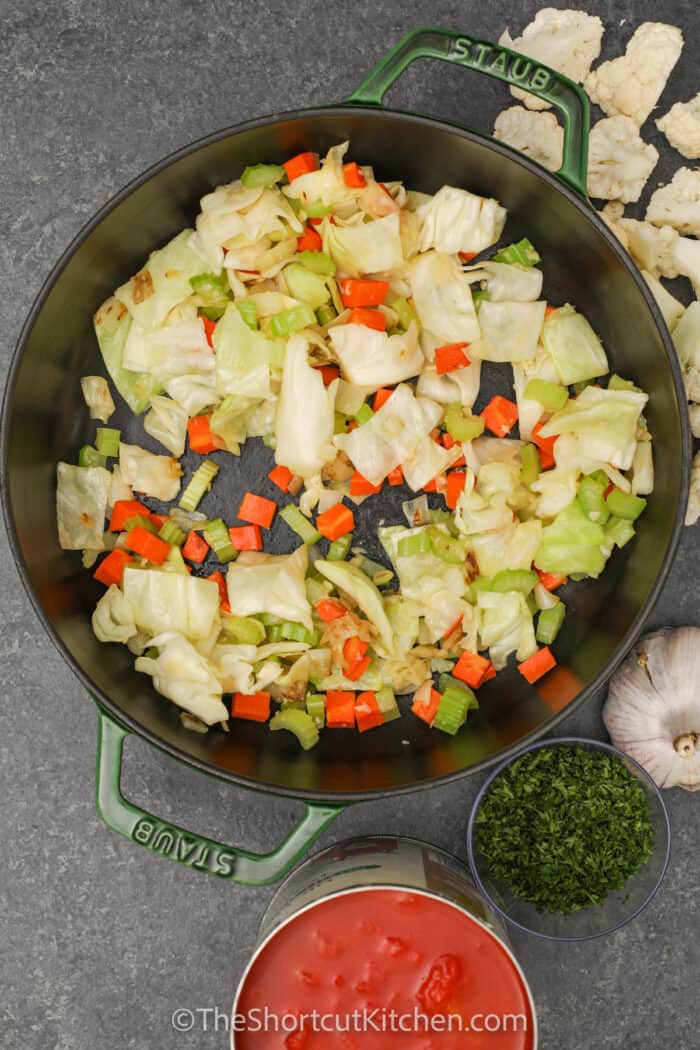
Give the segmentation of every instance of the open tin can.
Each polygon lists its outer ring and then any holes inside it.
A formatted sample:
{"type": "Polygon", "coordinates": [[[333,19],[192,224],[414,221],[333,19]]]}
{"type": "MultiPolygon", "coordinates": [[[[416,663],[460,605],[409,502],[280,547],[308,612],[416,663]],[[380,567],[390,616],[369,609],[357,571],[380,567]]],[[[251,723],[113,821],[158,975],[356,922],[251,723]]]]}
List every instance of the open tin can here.
{"type": "Polygon", "coordinates": [[[483,1046],[493,1050],[537,1050],[537,1025],[535,1007],[527,981],[508,944],[505,928],[458,859],[431,845],[409,838],[389,835],[348,839],[317,853],[292,872],[276,892],[262,920],[256,950],[239,983],[232,1010],[231,1050],[265,1050],[272,1046],[295,1050],[316,1050],[321,1047],[446,1047],[471,1045],[464,1032],[483,1033],[483,1046]],[[309,1004],[317,1010],[318,1018],[310,1017],[309,1004]],[[408,999],[415,1001],[415,1009],[407,1011],[408,999]],[[415,1040],[430,1035],[430,1043],[415,1040]]]}

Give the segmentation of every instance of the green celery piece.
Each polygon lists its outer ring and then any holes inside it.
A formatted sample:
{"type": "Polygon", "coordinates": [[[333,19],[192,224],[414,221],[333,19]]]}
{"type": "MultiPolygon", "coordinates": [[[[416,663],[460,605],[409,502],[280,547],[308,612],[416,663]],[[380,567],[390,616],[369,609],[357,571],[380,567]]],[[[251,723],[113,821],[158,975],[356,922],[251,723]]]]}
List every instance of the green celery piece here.
{"type": "Polygon", "coordinates": [[[445,414],[444,420],[447,431],[456,441],[465,442],[478,437],[484,430],[484,420],[479,416],[473,416],[463,408],[459,402],[455,402],[448,405],[445,414]]]}
{"type": "Polygon", "coordinates": [[[193,512],[205,494],[211,487],[213,480],[219,472],[219,466],[211,460],[205,459],[199,466],[191,478],[179,500],[179,506],[187,512],[193,512]]]}
{"type": "Polygon", "coordinates": [[[316,323],[316,318],[312,308],[308,303],[302,302],[297,306],[281,312],[271,317],[269,323],[271,334],[277,337],[286,336],[316,323]]]}
{"type": "Polygon", "coordinates": [[[366,423],[374,416],[374,412],[370,405],[364,402],[355,414],[355,420],[360,426],[366,423]]]}
{"type": "Polygon", "coordinates": [[[442,695],[432,727],[454,736],[465,723],[470,707],[478,704],[474,695],[470,690],[449,687],[442,695]]]}
{"type": "Polygon", "coordinates": [[[246,167],[241,176],[241,181],[244,186],[253,188],[262,187],[270,187],[282,181],[286,178],[286,173],[284,168],[280,165],[268,164],[254,164],[246,167]]]}
{"type": "Polygon", "coordinates": [[[78,459],[78,466],[83,467],[104,467],[106,462],[106,457],[96,449],[89,445],[85,445],[79,450],[78,459]]]}
{"type": "Polygon", "coordinates": [[[349,423],[349,418],[336,410],[334,413],[334,434],[346,433],[349,423]]]}
{"type": "Polygon", "coordinates": [[[626,390],[638,392],[641,392],[640,388],[633,383],[632,381],[624,379],[616,374],[610,376],[608,383],[608,389],[619,390],[626,390]]]}
{"type": "Polygon", "coordinates": [[[481,591],[486,591],[491,590],[491,577],[479,576],[472,580],[470,585],[474,598],[481,591]]]}
{"type": "Polygon", "coordinates": [[[305,544],[309,545],[317,542],[321,539],[321,535],[311,522],[306,518],[296,505],[290,503],[280,509],[279,515],[293,531],[297,533],[305,544]]]}
{"type": "Polygon", "coordinates": [[[330,255],[321,251],[314,251],[304,250],[295,254],[296,261],[310,271],[318,275],[333,276],[336,272],[336,266],[334,261],[330,255]]]}
{"type": "MultiPolygon", "coordinates": [[[[314,310],[323,306],[331,299],[330,291],[323,276],[298,263],[292,263],[284,268],[283,275],[290,295],[294,298],[300,300],[302,304],[306,304],[314,310]]],[[[301,307],[297,307],[275,316],[279,318],[289,314],[295,310],[299,311],[301,307]]],[[[306,321],[303,327],[307,324],[314,324],[316,319],[314,314],[313,319],[306,321]]]]}
{"type": "Polygon", "coordinates": [[[457,538],[461,535],[456,525],[454,515],[452,512],[439,508],[434,508],[430,510],[430,520],[435,524],[442,524],[446,526],[451,536],[457,538]]]}
{"type": "Polygon", "coordinates": [[[622,492],[618,489],[613,489],[609,494],[607,498],[607,505],[611,514],[617,517],[631,521],[635,521],[641,514],[647,506],[647,501],[641,497],[622,492]]]}
{"type": "Polygon", "coordinates": [[[304,202],[303,209],[309,218],[321,218],[332,213],[332,206],[326,204],[320,200],[310,202],[304,202]]]}
{"type": "Polygon", "coordinates": [[[225,563],[233,560],[237,557],[238,553],[232,545],[228,528],[222,518],[219,518],[208,521],[203,530],[203,534],[206,541],[215,553],[218,560],[225,563]]]}
{"type": "Polygon", "coordinates": [[[151,398],[155,394],[162,392],[162,387],[154,377],[147,373],[134,372],[126,369],[122,365],[124,349],[132,321],[128,309],[114,297],[110,297],[100,307],[94,316],[94,326],[99,348],[108,372],[117,390],[133,412],[138,415],[142,413],[149,407],[151,398]]]}
{"type": "Polygon", "coordinates": [[[603,525],[610,516],[610,510],[607,505],[604,495],[607,484],[607,476],[605,486],[589,476],[584,476],[579,483],[577,496],[580,503],[589,519],[603,525]]]}
{"type": "Polygon", "coordinates": [[[306,708],[307,712],[318,729],[325,727],[325,696],[322,694],[309,694],[306,698],[306,708]]]}
{"type": "Polygon", "coordinates": [[[623,547],[635,536],[635,528],[631,521],[618,517],[611,517],[606,525],[605,529],[606,537],[611,541],[619,548],[623,547]]]}
{"type": "Polygon", "coordinates": [[[159,537],[171,545],[179,547],[183,545],[186,539],[186,534],[172,519],[168,518],[163,524],[158,532],[159,537]]]}
{"type": "Polygon", "coordinates": [[[257,304],[253,301],[245,299],[239,299],[236,304],[243,320],[248,327],[252,330],[258,330],[259,326],[257,304]]]}
{"type": "Polygon", "coordinates": [[[154,535],[158,534],[158,527],[150,518],[143,515],[134,515],[125,520],[124,526],[125,531],[129,532],[135,528],[139,527],[144,529],[154,535]]]}
{"type": "Polygon", "coordinates": [[[218,322],[224,314],[229,301],[228,299],[226,305],[210,306],[202,306],[198,307],[198,316],[206,318],[211,321],[218,322]]]}
{"type": "Polygon", "coordinates": [[[500,250],[493,257],[494,262],[520,265],[530,267],[535,265],[542,259],[528,238],[524,238],[500,250]]]}
{"type": "Polygon", "coordinates": [[[338,316],[337,312],[334,306],[329,303],[317,308],[316,315],[319,325],[324,326],[328,324],[338,316]]]}
{"type": "Polygon", "coordinates": [[[265,639],[266,635],[265,628],[259,619],[252,617],[244,617],[232,615],[225,615],[222,620],[222,630],[239,644],[260,645],[265,639]]]}
{"type": "Polygon", "coordinates": [[[417,532],[413,532],[399,540],[397,546],[397,555],[400,557],[409,557],[430,552],[432,547],[430,536],[427,529],[417,532]]]}
{"type": "Polygon", "coordinates": [[[189,280],[192,289],[199,297],[205,307],[225,307],[232,298],[232,295],[225,272],[218,275],[210,272],[194,275],[189,280]]]}
{"type": "Polygon", "coordinates": [[[413,321],[417,321],[417,317],[414,309],[405,297],[399,297],[390,304],[390,308],[397,314],[401,328],[407,331],[413,321]]]}
{"type": "Polygon", "coordinates": [[[287,708],[277,712],[270,721],[269,726],[271,731],[287,730],[295,736],[304,750],[309,750],[318,743],[319,737],[318,729],[312,717],[305,711],[294,708],[287,708]]]}
{"type": "Polygon", "coordinates": [[[400,711],[393,691],[389,686],[385,686],[375,692],[377,704],[383,716],[384,722],[387,723],[401,717],[400,711]]]}
{"type": "Polygon", "coordinates": [[[116,457],[119,453],[119,449],[121,433],[120,429],[105,427],[97,427],[95,446],[99,454],[104,457],[116,457]]]}
{"type": "Polygon", "coordinates": [[[348,533],[338,539],[331,542],[325,559],[331,561],[344,561],[349,553],[352,542],[352,533],[348,533]]]}
{"type": "Polygon", "coordinates": [[[522,448],[520,473],[522,482],[529,487],[540,476],[541,468],[538,449],[534,444],[527,444],[522,448]]]}
{"type": "Polygon", "coordinates": [[[506,569],[500,571],[491,577],[488,589],[495,592],[504,593],[517,591],[526,595],[530,593],[538,581],[538,577],[536,573],[530,570],[514,570],[506,569]]]}
{"type": "Polygon", "coordinates": [[[568,400],[568,389],[562,385],[540,379],[531,379],[524,390],[524,398],[539,402],[547,412],[553,412],[561,410],[568,400]]]}
{"type": "Polygon", "coordinates": [[[599,469],[585,476],[603,486],[604,490],[607,489],[610,483],[610,479],[603,469],[599,469]]]}
{"type": "Polygon", "coordinates": [[[564,602],[560,601],[555,605],[540,612],[537,623],[536,640],[542,644],[547,645],[553,643],[563,623],[566,613],[564,602]]]}
{"type": "Polygon", "coordinates": [[[536,599],[534,593],[530,591],[525,598],[527,607],[531,615],[534,616],[538,611],[538,607],[536,599]]]}
{"type": "MultiPolygon", "coordinates": [[[[455,538],[435,525],[431,524],[426,531],[429,538],[432,553],[441,560],[449,564],[463,564],[466,559],[466,546],[464,540],[455,538]]],[[[399,546],[403,541],[399,541],[399,546]]]]}

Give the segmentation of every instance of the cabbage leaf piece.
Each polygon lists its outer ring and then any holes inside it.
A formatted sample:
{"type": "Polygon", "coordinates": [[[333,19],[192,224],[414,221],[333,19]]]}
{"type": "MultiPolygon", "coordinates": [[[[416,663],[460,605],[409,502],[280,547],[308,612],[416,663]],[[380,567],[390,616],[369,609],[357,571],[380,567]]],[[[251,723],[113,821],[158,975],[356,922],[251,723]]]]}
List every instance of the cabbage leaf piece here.
{"type": "Polygon", "coordinates": [[[152,395],[162,389],[157,379],[148,373],[136,372],[126,369],[123,364],[124,352],[132,321],[130,314],[126,307],[114,297],[109,297],[99,308],[94,316],[94,329],[102,357],[108,372],[117,390],[134,413],[138,415],[147,409],[152,395]]]}
{"type": "Polygon", "coordinates": [[[478,253],[496,243],[502,232],[506,220],[507,212],[496,200],[479,196],[459,188],[445,185],[435,195],[416,209],[421,223],[420,238],[420,251],[426,251],[431,248],[450,254],[459,252],[478,253]]]}
{"type": "Polygon", "coordinates": [[[172,309],[180,304],[192,294],[191,278],[204,272],[207,268],[201,257],[192,248],[189,243],[192,231],[185,229],[162,248],[151,253],[145,265],[128,281],[115,291],[115,298],[125,306],[134,320],[147,332],[161,326],[172,309]]]}
{"type": "Polygon", "coordinates": [[[278,464],[286,466],[292,473],[307,479],[319,474],[323,466],[336,456],[333,442],[335,394],[339,382],[336,378],[327,388],[319,371],[311,367],[308,361],[308,339],[297,333],[289,339],[275,421],[276,444],[275,459],[278,464]]]}
{"type": "Polygon", "coordinates": [[[104,526],[111,485],[111,473],[102,467],[81,467],[59,462],[57,468],[56,513],[59,544],[64,550],[78,550],[83,549],[99,551],[104,549],[104,526]]]}
{"type": "Polygon", "coordinates": [[[127,565],[123,575],[123,592],[131,607],[136,625],[145,631],[154,634],[164,631],[174,631],[194,641],[208,638],[219,615],[219,594],[217,584],[212,580],[183,573],[152,569],[135,568],[127,565]]]}
{"type": "Polygon", "coordinates": [[[398,213],[393,213],[383,218],[364,223],[344,226],[333,224],[324,218],[322,230],[324,251],[332,256],[340,276],[357,277],[366,274],[385,273],[400,268],[404,261],[400,232],[400,222],[398,213]]]}
{"type": "Polygon", "coordinates": [[[523,661],[533,654],[537,649],[532,617],[523,594],[518,592],[502,592],[480,591],[477,597],[477,603],[480,614],[479,634],[481,646],[489,649],[489,656],[497,671],[504,667],[510,654],[515,652],[518,661],[523,661]]]}
{"type": "Polygon", "coordinates": [[[545,349],[549,352],[562,384],[568,385],[599,377],[608,373],[609,369],[606,353],[599,338],[586,318],[575,310],[569,303],[551,312],[544,323],[542,330],[542,339],[545,349]]]}
{"type": "Polygon", "coordinates": [[[640,391],[620,389],[605,389],[589,385],[575,398],[570,399],[562,410],[556,413],[545,423],[540,432],[543,437],[572,433],[580,438],[589,459],[601,461],[621,470],[628,470],[631,466],[636,448],[638,423],[642,411],[648,399],[648,395],[640,391]]]}
{"type": "Polygon", "coordinates": [[[159,651],[156,659],[141,655],[135,662],[136,671],[152,676],[154,687],[157,691],[180,707],[199,718],[208,725],[228,720],[228,711],[222,700],[222,687],[209,662],[192,644],[188,639],[174,631],[165,631],[152,639],[152,645],[159,651]]]}
{"type": "Polygon", "coordinates": [[[588,518],[577,499],[575,500],[556,516],[553,522],[544,529],[541,543],[534,559],[535,566],[545,572],[568,575],[581,573],[594,578],[598,577],[603,570],[606,562],[606,556],[604,546],[606,538],[602,527],[588,518]]]}
{"type": "Polygon", "coordinates": [[[244,617],[264,613],[276,616],[284,620],[300,623],[309,630],[313,628],[310,605],[306,596],[305,577],[308,561],[307,547],[302,545],[289,555],[271,555],[254,552],[243,552],[237,561],[229,565],[227,575],[227,586],[232,615],[244,617]]]}
{"type": "Polygon", "coordinates": [[[329,338],[333,349],[340,363],[344,379],[350,383],[376,390],[385,385],[393,385],[419,374],[425,362],[423,354],[418,343],[417,327],[413,322],[405,333],[390,335],[383,331],[373,330],[362,324],[349,323],[333,326],[329,332],[329,338]]]}

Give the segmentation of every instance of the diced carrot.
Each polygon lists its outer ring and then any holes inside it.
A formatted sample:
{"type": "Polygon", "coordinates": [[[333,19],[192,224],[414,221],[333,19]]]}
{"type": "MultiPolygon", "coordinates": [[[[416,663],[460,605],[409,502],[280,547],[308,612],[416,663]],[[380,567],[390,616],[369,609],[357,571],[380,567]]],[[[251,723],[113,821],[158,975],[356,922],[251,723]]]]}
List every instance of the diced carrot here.
{"type": "Polygon", "coordinates": [[[448,508],[455,509],[460,495],[465,488],[466,478],[466,473],[462,471],[452,471],[447,476],[447,484],[445,496],[448,508]]]}
{"type": "Polygon", "coordinates": [[[364,188],[367,184],[366,179],[362,171],[356,162],[348,162],[343,165],[343,173],[346,186],[353,188],[364,188]]]}
{"type": "Polygon", "coordinates": [[[505,437],[513,427],[518,419],[518,410],[516,404],[500,395],[495,395],[481,413],[486,427],[499,437],[505,437]]]}
{"type": "Polygon", "coordinates": [[[359,496],[380,493],[382,485],[374,485],[370,482],[361,474],[356,470],[350,481],[349,493],[353,496],[359,496]]]}
{"type": "Polygon", "coordinates": [[[290,182],[302,175],[319,169],[319,159],[317,154],[310,151],[306,151],[298,154],[282,163],[290,182]]]}
{"type": "Polygon", "coordinates": [[[212,338],[216,327],[216,322],[204,316],[200,319],[202,320],[206,339],[210,347],[213,347],[213,342],[212,338]]]}
{"type": "Polygon", "coordinates": [[[556,307],[551,305],[547,305],[545,311],[545,317],[549,316],[559,308],[556,307]]]}
{"type": "Polygon", "coordinates": [[[423,490],[427,492],[444,492],[446,488],[446,474],[440,474],[423,486],[423,490]]]}
{"type": "Polygon", "coordinates": [[[411,710],[416,716],[429,725],[434,721],[441,699],[441,695],[438,691],[431,687],[429,683],[426,683],[415,692],[411,710]]]}
{"type": "Polygon", "coordinates": [[[352,681],[358,681],[369,667],[371,663],[371,657],[366,656],[344,670],[344,677],[352,681]]]}
{"type": "Polygon", "coordinates": [[[559,574],[548,573],[538,569],[536,569],[541,584],[549,591],[553,591],[568,582],[568,576],[559,574]]]}
{"type": "Polygon", "coordinates": [[[491,664],[484,674],[481,680],[480,685],[484,685],[485,683],[495,678],[497,674],[496,668],[491,664]]]}
{"type": "Polygon", "coordinates": [[[358,695],[355,702],[355,715],[358,732],[363,732],[383,724],[384,720],[382,713],[377,702],[375,693],[372,691],[365,691],[358,695]]]}
{"type": "Polygon", "coordinates": [[[270,527],[278,507],[274,501],[247,491],[244,496],[238,511],[238,517],[242,520],[266,528],[270,527]]]}
{"type": "Polygon", "coordinates": [[[386,317],[380,310],[369,308],[357,307],[352,309],[347,323],[360,324],[378,331],[386,331],[386,317]]]}
{"type": "MultiPolygon", "coordinates": [[[[309,217],[308,222],[312,227],[316,227],[321,225],[323,221],[323,217],[309,217]]],[[[333,222],[333,218],[331,215],[331,222],[333,222]]]]}
{"type": "Polygon", "coordinates": [[[218,570],[209,574],[208,579],[216,583],[219,591],[220,599],[220,606],[222,611],[226,613],[231,613],[230,605],[228,597],[227,583],[221,571],[218,570]]]}
{"type": "Polygon", "coordinates": [[[323,380],[325,386],[329,386],[334,380],[338,378],[340,373],[338,367],[334,365],[322,365],[316,369],[321,373],[323,380]]]}
{"type": "Polygon", "coordinates": [[[128,532],[125,543],[128,548],[154,564],[163,564],[170,551],[171,545],[141,526],[137,526],[128,532]]]}
{"type": "Polygon", "coordinates": [[[270,694],[262,691],[254,694],[246,694],[238,692],[233,694],[231,713],[233,717],[259,722],[267,722],[270,715],[270,694]]]}
{"type": "Polygon", "coordinates": [[[101,562],[93,574],[93,577],[99,582],[108,587],[113,584],[120,586],[124,569],[128,563],[134,561],[127,552],[120,548],[115,548],[101,562]]]}
{"type": "Polygon", "coordinates": [[[478,253],[474,252],[464,252],[460,251],[458,254],[462,262],[469,262],[475,258],[478,253]]]}
{"type": "Polygon", "coordinates": [[[206,542],[197,532],[193,530],[189,534],[182,550],[183,557],[197,564],[201,564],[206,558],[209,552],[210,548],[206,542]]]}
{"type": "MultiPolygon", "coordinates": [[[[442,434],[441,440],[443,447],[449,450],[454,447],[457,442],[447,431],[442,434]]],[[[464,455],[462,455],[451,465],[454,467],[459,467],[467,465],[464,455]]]]}
{"type": "Polygon", "coordinates": [[[289,484],[293,476],[292,472],[285,466],[281,465],[277,465],[268,473],[268,477],[276,487],[286,494],[289,490],[289,484]]]}
{"type": "Polygon", "coordinates": [[[319,252],[322,250],[322,239],[320,235],[316,230],[309,226],[305,228],[304,232],[297,240],[297,251],[300,252],[304,251],[319,252]]]}
{"type": "Polygon", "coordinates": [[[326,694],[326,723],[329,728],[355,728],[355,693],[351,691],[335,690],[328,690],[326,694]]]}
{"type": "Polygon", "coordinates": [[[399,465],[387,474],[387,481],[390,486],[395,487],[403,484],[403,476],[402,467],[399,465]]]}
{"type": "Polygon", "coordinates": [[[461,654],[452,671],[453,676],[460,679],[473,688],[477,688],[486,680],[486,676],[493,667],[491,661],[477,653],[465,650],[461,654]]]}
{"type": "Polygon", "coordinates": [[[465,342],[446,344],[435,349],[435,362],[437,374],[441,375],[469,366],[470,362],[463,350],[469,344],[465,342]]]}
{"type": "Polygon", "coordinates": [[[363,659],[369,647],[368,643],[357,636],[351,636],[345,642],[343,648],[343,657],[347,664],[351,665],[356,663],[363,659]]]}
{"type": "Polygon", "coordinates": [[[327,623],[344,616],[348,610],[341,602],[329,598],[327,599],[321,599],[316,605],[316,609],[322,622],[327,623]]]}
{"type": "Polygon", "coordinates": [[[610,482],[606,488],[603,495],[605,499],[609,496],[611,492],[615,490],[616,487],[613,482],[610,482]]]}
{"type": "Polygon", "coordinates": [[[325,538],[332,541],[354,530],[355,525],[354,516],[352,510],[340,502],[317,516],[316,527],[325,538]]]}
{"type": "Polygon", "coordinates": [[[549,647],[545,646],[539,650],[526,660],[518,665],[518,670],[531,685],[557,665],[557,661],[549,647]]]}
{"type": "Polygon", "coordinates": [[[390,284],[386,281],[356,278],[343,278],[339,283],[343,305],[348,308],[379,306],[384,300],[390,284]]]}
{"type": "Polygon", "coordinates": [[[383,387],[376,391],[373,401],[373,409],[375,413],[382,407],[391,396],[394,389],[384,388],[383,387]]]}
{"type": "Polygon", "coordinates": [[[150,513],[147,507],[137,500],[119,500],[114,503],[109,524],[109,531],[118,532],[124,529],[128,519],[134,516],[150,517],[150,513]]]}
{"type": "Polygon", "coordinates": [[[203,455],[211,452],[217,450],[219,446],[214,439],[210,427],[210,417],[207,415],[201,415],[188,419],[187,428],[190,448],[195,452],[203,455]]]}
{"type": "Polygon", "coordinates": [[[549,437],[542,437],[540,432],[545,423],[540,421],[533,427],[532,434],[532,439],[538,448],[540,458],[540,462],[543,469],[549,469],[555,465],[554,448],[558,435],[553,435],[549,437]]]}
{"type": "Polygon", "coordinates": [[[259,551],[263,550],[263,543],[260,526],[255,524],[248,524],[250,525],[230,527],[229,532],[233,548],[239,551],[251,550],[254,551],[259,551]]]}
{"type": "Polygon", "coordinates": [[[437,492],[437,486],[436,479],[432,479],[432,480],[428,482],[422,487],[425,492],[437,492]]]}

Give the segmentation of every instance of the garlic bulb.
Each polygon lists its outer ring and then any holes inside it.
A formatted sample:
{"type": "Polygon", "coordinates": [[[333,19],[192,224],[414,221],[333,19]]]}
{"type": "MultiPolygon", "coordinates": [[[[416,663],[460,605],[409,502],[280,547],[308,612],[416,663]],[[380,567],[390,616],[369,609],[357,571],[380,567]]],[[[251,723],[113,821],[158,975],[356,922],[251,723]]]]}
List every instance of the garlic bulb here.
{"type": "Polygon", "coordinates": [[[697,690],[700,677],[700,627],[685,627],[674,629],[665,629],[641,638],[613,678],[603,710],[603,719],[613,744],[639,762],[662,788],[677,786],[693,791],[700,789],[700,697],[697,690]]]}

